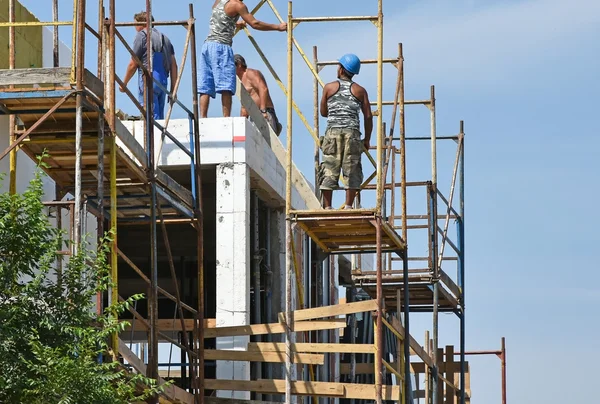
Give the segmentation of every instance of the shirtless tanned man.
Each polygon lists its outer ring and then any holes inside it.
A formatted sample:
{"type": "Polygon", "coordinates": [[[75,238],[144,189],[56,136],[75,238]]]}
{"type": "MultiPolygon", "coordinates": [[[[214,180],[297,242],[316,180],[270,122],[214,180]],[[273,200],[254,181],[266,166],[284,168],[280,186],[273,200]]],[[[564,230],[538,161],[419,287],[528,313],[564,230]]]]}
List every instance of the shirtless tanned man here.
{"type": "Polygon", "coordinates": [[[246,24],[259,31],[278,31],[283,32],[287,31],[287,23],[275,24],[270,24],[257,20],[249,11],[243,0],[215,0],[210,21],[210,30],[207,38],[203,45],[199,62],[199,72],[200,82],[198,90],[200,94],[200,112],[202,119],[207,117],[210,99],[216,97],[216,93],[220,93],[222,97],[223,117],[229,117],[231,113],[232,97],[235,93],[236,87],[236,72],[232,47],[233,39],[237,28],[242,28],[246,24]],[[243,21],[237,22],[240,17],[243,21]]]}
{"type": "MultiPolygon", "coordinates": [[[[282,126],[277,117],[265,78],[259,70],[248,68],[245,59],[237,53],[234,58],[237,76],[240,80],[248,92],[275,133],[279,136],[282,130],[282,126]]],[[[249,118],[249,114],[242,105],[241,112],[241,116],[249,118]]]]}
{"type": "Polygon", "coordinates": [[[369,149],[373,125],[373,117],[367,92],[364,88],[351,80],[355,74],[359,74],[361,63],[359,58],[353,54],[346,54],[340,58],[337,73],[338,80],[325,85],[320,106],[321,115],[327,118],[327,127],[325,135],[321,143],[323,158],[319,172],[324,209],[331,209],[333,189],[338,189],[339,176],[342,171],[346,186],[345,209],[352,208],[355,196],[362,184],[363,178],[361,159],[363,148],[369,149]],[[364,139],[360,139],[360,116],[361,111],[364,117],[364,139]]]}

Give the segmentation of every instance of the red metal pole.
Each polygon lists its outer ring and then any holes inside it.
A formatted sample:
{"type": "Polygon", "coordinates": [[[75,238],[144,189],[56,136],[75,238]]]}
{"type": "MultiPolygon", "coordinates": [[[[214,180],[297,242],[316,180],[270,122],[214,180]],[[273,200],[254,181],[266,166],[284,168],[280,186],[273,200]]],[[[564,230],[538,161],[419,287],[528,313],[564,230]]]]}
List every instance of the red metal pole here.
{"type": "Polygon", "coordinates": [[[502,348],[501,353],[501,357],[500,357],[502,364],[502,404],[506,404],[507,400],[506,399],[506,352],[505,337],[502,337],[501,344],[502,348]]]}

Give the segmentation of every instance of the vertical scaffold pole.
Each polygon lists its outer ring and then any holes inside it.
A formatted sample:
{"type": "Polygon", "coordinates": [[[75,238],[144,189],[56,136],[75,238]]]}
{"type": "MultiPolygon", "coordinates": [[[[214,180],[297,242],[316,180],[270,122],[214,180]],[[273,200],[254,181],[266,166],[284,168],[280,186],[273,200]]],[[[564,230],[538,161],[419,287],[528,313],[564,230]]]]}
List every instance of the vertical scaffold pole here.
{"type": "Polygon", "coordinates": [[[505,337],[502,337],[501,344],[501,355],[502,377],[502,404],[506,404],[507,401],[506,396],[507,393],[506,388],[506,348],[505,337]]]}
{"type": "Polygon", "coordinates": [[[461,307],[460,328],[460,366],[461,370],[460,375],[460,404],[465,404],[466,400],[465,377],[466,368],[465,359],[465,353],[466,345],[465,340],[466,336],[465,315],[465,268],[464,224],[464,151],[465,147],[464,142],[464,122],[460,120],[460,126],[459,141],[461,145],[459,160],[459,179],[460,183],[459,194],[459,209],[460,217],[457,223],[459,232],[458,237],[458,242],[459,254],[458,258],[459,272],[460,303],[461,307]]]}
{"type": "MultiPolygon", "coordinates": [[[[111,275],[112,285],[109,298],[109,304],[113,304],[118,302],[118,282],[117,223],[117,202],[116,143],[116,120],[115,111],[116,105],[115,82],[116,78],[115,65],[115,47],[116,17],[115,0],[110,0],[109,5],[109,13],[110,23],[108,39],[108,77],[105,95],[107,102],[106,112],[111,132],[110,142],[110,227],[112,232],[111,251],[111,275]]],[[[114,333],[111,338],[112,346],[115,355],[118,355],[118,334],[114,333]]]]}
{"type": "MultiPolygon", "coordinates": [[[[15,148],[9,152],[9,194],[16,194],[16,181],[17,159],[17,148],[15,148]]],[[[16,48],[15,39],[16,39],[15,32],[15,27],[11,25],[9,28],[9,69],[15,69],[15,46],[16,48]]],[[[11,114],[9,117],[9,142],[15,142],[15,135],[14,133],[16,120],[15,115],[11,114]]],[[[15,0],[9,0],[9,22],[14,23],[16,19],[15,12],[15,0]]]]}
{"type": "Polygon", "coordinates": [[[432,84],[430,91],[430,101],[431,137],[431,147],[432,181],[430,193],[431,213],[431,233],[432,237],[431,244],[432,251],[433,287],[433,350],[433,361],[435,366],[432,379],[433,387],[432,395],[434,403],[438,404],[439,396],[438,391],[440,387],[438,374],[439,370],[438,365],[438,339],[439,333],[438,329],[439,313],[439,288],[438,257],[437,202],[437,150],[436,127],[435,96],[435,89],[432,84]]]}
{"type": "Polygon", "coordinates": [[[286,282],[285,294],[286,300],[286,332],[285,336],[286,350],[285,389],[285,404],[291,404],[291,383],[292,375],[291,346],[293,321],[292,316],[292,304],[291,300],[292,292],[292,262],[291,249],[293,241],[292,226],[290,213],[291,211],[292,177],[291,173],[292,161],[292,152],[293,86],[293,40],[292,1],[288,1],[288,10],[287,55],[288,70],[287,87],[287,150],[286,173],[286,274],[285,272],[286,282]]]}
{"type": "Polygon", "coordinates": [[[192,25],[190,38],[191,56],[190,60],[192,73],[192,94],[194,138],[195,175],[196,187],[196,204],[195,209],[197,237],[197,251],[198,279],[197,283],[198,305],[198,327],[197,367],[198,365],[197,395],[199,404],[203,404],[204,400],[204,289],[204,271],[203,238],[203,215],[202,192],[201,169],[201,158],[199,124],[199,120],[197,66],[196,41],[195,21],[193,4],[189,4],[189,18],[192,25]]]}
{"type": "MultiPolygon", "coordinates": [[[[146,0],[146,44],[147,64],[146,68],[149,73],[146,77],[145,84],[145,91],[146,95],[145,104],[146,114],[145,125],[147,142],[146,146],[149,188],[150,194],[150,208],[151,278],[149,301],[150,315],[150,344],[147,376],[156,379],[158,374],[158,274],[157,231],[157,210],[156,212],[157,198],[154,164],[154,129],[153,106],[153,83],[151,73],[153,70],[153,52],[151,39],[153,27],[152,18],[152,0],[146,0]]],[[[157,398],[152,400],[157,402],[157,398]]]]}
{"type": "MultiPolygon", "coordinates": [[[[58,31],[58,27],[56,24],[53,28],[53,67],[59,67],[59,50],[58,31]]],[[[53,0],[53,6],[52,10],[53,16],[53,22],[58,22],[58,0],[53,0]]]]}
{"type": "Polygon", "coordinates": [[[86,219],[82,217],[82,180],[81,176],[82,164],[82,136],[83,114],[83,82],[85,38],[85,0],[79,0],[77,10],[77,37],[76,60],[77,64],[76,71],[76,87],[77,91],[76,102],[76,126],[75,147],[76,151],[75,162],[75,209],[74,236],[74,252],[78,251],[82,236],[82,222],[86,219]]]}
{"type": "MultiPolygon", "coordinates": [[[[314,101],[314,112],[313,116],[314,122],[314,130],[316,139],[319,139],[319,134],[320,130],[319,125],[319,80],[315,77],[313,81],[314,101]]],[[[320,193],[318,179],[318,174],[320,162],[320,148],[319,142],[315,139],[314,154],[314,175],[315,193],[318,199],[320,199],[320,193]]],[[[313,46],[313,66],[317,74],[319,70],[318,63],[318,51],[317,46],[313,46]]]]}
{"type": "Polygon", "coordinates": [[[383,371],[383,324],[382,320],[383,310],[383,304],[382,267],[382,238],[381,232],[382,218],[377,215],[376,220],[376,289],[377,311],[375,337],[375,376],[376,398],[376,404],[382,404],[383,371]]]}
{"type": "Polygon", "coordinates": [[[382,111],[383,101],[383,0],[378,0],[377,45],[378,49],[377,64],[377,108],[378,112],[377,121],[377,165],[376,169],[377,173],[376,194],[376,210],[378,214],[382,214],[383,190],[383,185],[385,180],[382,176],[383,169],[382,165],[383,139],[383,115],[382,111]]]}

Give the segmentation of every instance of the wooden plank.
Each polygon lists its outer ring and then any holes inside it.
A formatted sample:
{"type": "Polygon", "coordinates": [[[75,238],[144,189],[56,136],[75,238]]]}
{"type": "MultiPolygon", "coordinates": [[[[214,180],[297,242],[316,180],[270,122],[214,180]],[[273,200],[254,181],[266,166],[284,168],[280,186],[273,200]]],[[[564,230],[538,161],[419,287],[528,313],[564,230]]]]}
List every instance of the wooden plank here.
{"type": "MultiPolygon", "coordinates": [[[[172,320],[174,319],[157,319],[157,326],[160,331],[167,331],[165,332],[174,331],[182,331],[182,327],[180,319],[172,320]]],[[[136,320],[134,325],[133,323],[134,331],[148,331],[144,324],[136,320]]],[[[216,319],[204,319],[205,328],[216,328],[216,319]]],[[[194,324],[194,319],[184,319],[185,325],[187,331],[192,331],[194,324]]],[[[134,320],[122,320],[130,323],[130,326],[125,327],[124,332],[131,331],[131,324],[134,320]]]]}
{"type": "MultiPolygon", "coordinates": [[[[208,349],[203,351],[205,360],[245,361],[250,362],[284,363],[285,363],[286,359],[285,351],[273,352],[249,351],[221,350],[216,350],[208,349]]],[[[324,355],[313,354],[293,353],[293,362],[296,364],[301,364],[324,365],[324,355]]]]}
{"type": "Polygon", "coordinates": [[[450,294],[450,293],[443,285],[439,285],[439,290],[442,296],[442,299],[444,299],[448,301],[450,305],[454,308],[458,308],[458,302],[454,296],[450,294]]]}
{"type": "MultiPolygon", "coordinates": [[[[248,112],[250,116],[261,131],[267,143],[271,148],[277,159],[285,170],[287,166],[287,153],[280,139],[266,122],[255,103],[245,88],[237,79],[237,87],[236,94],[240,100],[242,105],[248,112]]],[[[292,172],[292,185],[295,188],[308,209],[321,209],[321,205],[319,201],[316,197],[310,184],[298,169],[296,165],[292,162],[291,168],[292,172]]]]}
{"type": "MultiPolygon", "coordinates": [[[[349,398],[369,400],[374,400],[376,396],[374,384],[361,384],[317,382],[291,381],[291,390],[293,395],[307,395],[325,397],[349,398]]],[[[214,390],[248,391],[269,394],[285,394],[285,380],[261,380],[253,381],[205,379],[205,389],[214,390]]],[[[400,395],[400,386],[390,386],[384,385],[382,393],[384,400],[394,400],[400,395]]]]}
{"type": "Polygon", "coordinates": [[[117,145],[132,154],[133,158],[136,160],[136,164],[141,165],[143,169],[147,167],[147,160],[146,153],[143,147],[135,138],[124,125],[120,120],[116,120],[117,145]]]}
{"type": "Polygon", "coordinates": [[[190,208],[194,207],[193,206],[193,200],[191,192],[189,190],[178,183],[160,169],[156,169],[155,172],[158,182],[164,186],[166,190],[170,191],[173,194],[190,208]]]}
{"type": "MultiPolygon", "coordinates": [[[[372,299],[371,300],[333,305],[307,309],[297,310],[293,312],[292,317],[293,321],[300,321],[312,319],[331,317],[373,311],[377,310],[377,301],[372,299]]],[[[285,313],[279,313],[280,322],[285,319],[285,313]]]]}
{"type": "MultiPolygon", "coordinates": [[[[429,367],[434,367],[433,360],[415,339],[409,333],[409,340],[410,338],[409,344],[412,352],[413,352],[423,360],[429,367]]],[[[392,325],[396,332],[403,336],[405,333],[404,328],[395,317],[392,317],[391,325],[392,325]]]]}
{"type": "Polygon", "coordinates": [[[460,297],[460,290],[459,288],[454,281],[450,278],[448,274],[442,270],[440,270],[440,278],[442,281],[448,288],[452,294],[456,297],[460,297]]]}
{"type": "Polygon", "coordinates": [[[57,68],[30,68],[6,70],[4,69],[0,70],[0,86],[4,86],[13,85],[17,86],[24,85],[47,84],[66,84],[70,82],[70,67],[61,67],[57,68]]]}
{"type": "MultiPolygon", "coordinates": [[[[313,353],[357,353],[372,354],[375,352],[373,344],[358,344],[326,343],[296,343],[292,345],[292,352],[313,353]]],[[[248,351],[269,352],[280,352],[285,353],[286,350],[285,343],[271,342],[258,342],[256,343],[248,343],[248,351]]]]}
{"type": "MultiPolygon", "coordinates": [[[[235,336],[260,335],[271,334],[280,334],[286,332],[286,325],[278,323],[272,323],[268,324],[261,324],[225,327],[219,327],[205,330],[204,338],[213,338],[235,336]]],[[[294,323],[293,328],[293,332],[297,332],[323,330],[338,329],[347,327],[344,319],[339,320],[317,321],[307,321],[294,323]]]]}
{"type": "MultiPolygon", "coordinates": [[[[131,351],[126,343],[119,338],[119,352],[128,363],[138,372],[146,376],[146,366],[140,358],[131,351]]],[[[194,396],[190,393],[174,385],[165,386],[164,393],[169,399],[188,404],[194,404],[194,396]]],[[[165,382],[160,376],[158,380],[158,385],[163,385],[165,382]]]]}
{"type": "Polygon", "coordinates": [[[101,100],[105,99],[104,98],[104,83],[97,77],[89,71],[90,70],[85,69],[84,74],[84,86],[88,88],[91,92],[101,100]]]}
{"type": "MultiPolygon", "coordinates": [[[[279,394],[285,393],[285,380],[258,380],[254,381],[238,380],[227,380],[205,379],[205,389],[214,390],[247,391],[260,393],[279,394]]],[[[336,383],[314,382],[292,381],[291,386],[292,394],[299,395],[310,395],[328,397],[343,397],[344,393],[344,386],[336,383]]]]}
{"type": "Polygon", "coordinates": [[[204,397],[204,403],[207,404],[282,404],[277,402],[263,401],[249,400],[233,399],[229,398],[209,397],[204,397]]]}
{"type": "MultiPolygon", "coordinates": [[[[371,363],[356,363],[356,374],[374,374],[374,365],[371,363]]],[[[423,362],[411,362],[411,366],[412,370],[415,374],[425,374],[426,364],[423,362]]],[[[340,366],[340,370],[341,374],[351,374],[350,363],[342,363],[340,366]]],[[[446,364],[442,363],[439,368],[439,372],[444,373],[446,369],[446,364]]],[[[393,366],[397,366],[396,362],[392,363],[389,363],[393,366]]]]}
{"type": "Polygon", "coordinates": [[[448,382],[446,389],[445,399],[447,404],[456,404],[456,398],[457,400],[454,377],[455,368],[454,363],[454,346],[450,345],[447,345],[445,354],[446,358],[446,363],[445,376],[448,382]]]}

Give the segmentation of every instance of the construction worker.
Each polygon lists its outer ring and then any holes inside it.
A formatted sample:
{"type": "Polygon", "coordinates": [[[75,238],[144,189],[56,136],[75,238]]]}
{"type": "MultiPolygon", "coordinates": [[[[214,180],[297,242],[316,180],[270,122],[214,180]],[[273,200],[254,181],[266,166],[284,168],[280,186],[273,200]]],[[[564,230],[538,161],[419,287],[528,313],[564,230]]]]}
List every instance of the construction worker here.
{"type": "Polygon", "coordinates": [[[236,87],[236,71],[232,47],[233,37],[237,28],[243,28],[246,23],[256,30],[265,31],[279,31],[283,32],[287,30],[287,24],[268,24],[254,18],[242,0],[216,0],[213,6],[213,10],[210,22],[210,32],[203,45],[200,60],[199,76],[200,80],[198,91],[200,95],[200,110],[201,118],[206,118],[208,113],[210,98],[215,98],[216,93],[220,93],[222,97],[223,116],[228,118],[231,114],[232,97],[235,93],[236,87]],[[240,17],[244,20],[237,22],[240,17]]]}
{"type": "Polygon", "coordinates": [[[321,148],[323,155],[323,160],[320,166],[319,174],[324,208],[331,209],[333,190],[338,188],[339,175],[342,170],[346,188],[345,209],[352,208],[355,196],[361,186],[363,179],[361,160],[361,154],[364,148],[369,149],[373,125],[373,117],[367,92],[364,88],[352,81],[354,75],[359,74],[361,65],[360,59],[355,54],[346,54],[340,58],[337,73],[338,80],[327,84],[324,88],[320,106],[320,112],[323,117],[327,117],[327,126],[325,135],[321,141],[321,148]],[[364,139],[360,140],[360,110],[364,116],[364,139]]]}
{"type": "MultiPolygon", "coordinates": [[[[153,85],[153,115],[154,119],[164,119],[164,111],[167,95],[163,89],[167,89],[168,78],[171,77],[170,93],[174,94],[175,80],[177,76],[177,63],[175,59],[174,48],[169,38],[152,27],[151,43],[152,49],[152,72],[153,78],[161,84],[162,88],[155,83],[153,85]]],[[[148,67],[147,44],[147,35],[145,25],[135,25],[137,33],[134,40],[133,49],[135,56],[141,60],[146,68],[148,67]]],[[[120,92],[125,92],[125,88],[133,76],[136,70],[138,71],[138,100],[140,104],[145,105],[144,92],[144,81],[142,69],[138,67],[132,56],[130,61],[123,81],[125,86],[120,88],[120,92]]],[[[146,12],[141,12],[134,15],[134,20],[138,23],[147,23],[147,17],[146,12]]]]}
{"type": "MultiPolygon", "coordinates": [[[[245,59],[237,53],[234,57],[237,76],[240,80],[260,110],[264,117],[278,136],[281,132],[282,126],[277,117],[265,78],[259,70],[248,68],[245,59]]],[[[249,114],[242,105],[241,112],[241,116],[249,118],[249,114]]]]}

